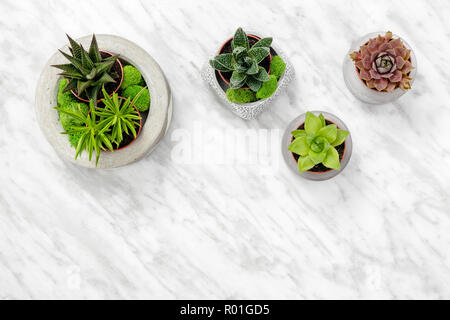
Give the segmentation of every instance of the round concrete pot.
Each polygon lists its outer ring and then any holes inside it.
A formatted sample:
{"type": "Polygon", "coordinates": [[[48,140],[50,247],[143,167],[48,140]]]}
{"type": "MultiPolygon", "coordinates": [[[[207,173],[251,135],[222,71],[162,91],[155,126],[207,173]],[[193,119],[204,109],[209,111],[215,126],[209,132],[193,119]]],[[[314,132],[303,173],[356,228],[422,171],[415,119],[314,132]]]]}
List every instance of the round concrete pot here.
{"type": "MultiPolygon", "coordinates": [[[[66,135],[61,134],[63,130],[58,113],[53,107],[57,106],[58,83],[61,77],[57,75],[59,71],[50,65],[66,63],[65,59],[58,51],[50,58],[43,70],[36,89],[36,98],[35,109],[39,125],[46,138],[60,157],[75,164],[90,168],[111,168],[123,166],[139,160],[152,151],[168,130],[172,113],[172,97],[169,85],[161,69],[155,60],[144,50],[132,42],[121,37],[110,35],[95,35],[100,49],[116,54],[138,68],[145,80],[150,90],[151,102],[148,116],[139,136],[133,143],[126,148],[112,152],[102,152],[97,167],[95,165],[95,161],[89,161],[87,153],[83,152],[82,156],[75,160],[75,149],[70,145],[66,135]]],[[[75,40],[88,48],[91,39],[91,35],[75,40]]],[[[61,49],[67,51],[67,45],[61,49]]]]}
{"type": "MultiPolygon", "coordinates": [[[[304,113],[292,120],[288,125],[283,135],[281,147],[284,160],[288,167],[295,173],[308,180],[321,181],[330,179],[341,173],[347,165],[350,159],[352,152],[352,143],[351,132],[347,137],[345,141],[345,147],[343,156],[340,162],[341,166],[341,170],[335,170],[331,169],[323,172],[316,172],[308,171],[300,173],[298,168],[298,164],[293,156],[292,152],[288,150],[288,148],[292,141],[292,136],[291,132],[295,130],[305,122],[306,113],[304,113]]],[[[349,130],[343,121],[331,113],[320,111],[310,111],[317,116],[322,113],[325,119],[337,125],[337,127],[350,132],[349,130]]]]}
{"type": "MultiPolygon", "coordinates": [[[[391,102],[396,100],[406,93],[414,88],[406,91],[398,88],[391,92],[380,92],[370,88],[361,80],[354,63],[349,54],[357,50],[369,40],[385,33],[386,32],[374,32],[366,35],[352,42],[351,46],[344,59],[343,68],[343,74],[345,83],[350,92],[358,99],[366,103],[373,104],[382,104],[391,102]]],[[[402,38],[394,34],[392,38],[400,38],[407,49],[411,49],[411,61],[413,68],[410,74],[411,79],[411,85],[413,84],[417,71],[417,61],[414,52],[407,42],[402,38]]]]}

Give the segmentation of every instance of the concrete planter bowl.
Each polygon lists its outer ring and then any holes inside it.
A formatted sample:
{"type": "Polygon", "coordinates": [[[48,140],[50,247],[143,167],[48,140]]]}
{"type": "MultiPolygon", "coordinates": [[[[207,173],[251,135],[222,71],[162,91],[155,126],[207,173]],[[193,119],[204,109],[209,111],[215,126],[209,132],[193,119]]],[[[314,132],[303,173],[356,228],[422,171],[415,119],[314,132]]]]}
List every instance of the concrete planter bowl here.
{"type": "MultiPolygon", "coordinates": [[[[153,150],[166,133],[170,124],[172,112],[172,97],[169,85],[161,69],[155,60],[145,51],[134,43],[121,37],[110,35],[95,35],[100,49],[119,55],[139,69],[149,88],[151,98],[151,102],[148,116],[139,136],[134,143],[125,148],[111,152],[102,151],[97,168],[113,168],[127,165],[141,159],[153,150]]],[[[83,167],[96,168],[95,161],[89,161],[86,151],[75,161],[75,150],[70,144],[66,136],[61,134],[63,130],[58,113],[53,107],[57,106],[58,83],[60,79],[59,71],[50,65],[66,63],[65,58],[57,51],[49,60],[42,71],[36,90],[35,109],[39,125],[46,138],[61,158],[83,167]]],[[[75,40],[85,47],[89,47],[91,35],[75,40]]],[[[66,46],[60,49],[67,52],[69,48],[66,46]]]]}

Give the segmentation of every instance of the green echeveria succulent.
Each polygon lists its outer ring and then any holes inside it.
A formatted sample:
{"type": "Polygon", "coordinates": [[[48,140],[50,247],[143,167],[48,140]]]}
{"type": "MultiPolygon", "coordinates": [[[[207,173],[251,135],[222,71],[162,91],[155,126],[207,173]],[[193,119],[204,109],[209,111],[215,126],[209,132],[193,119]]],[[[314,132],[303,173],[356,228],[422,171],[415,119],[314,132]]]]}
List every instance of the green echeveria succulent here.
{"type": "Polygon", "coordinates": [[[271,75],[273,75],[277,77],[277,81],[279,79],[284,72],[286,68],[286,64],[282,59],[280,56],[275,56],[272,58],[271,65],[271,69],[270,67],[271,73],[271,75]]]}
{"type": "Polygon", "coordinates": [[[140,91],[144,90],[143,91],[143,93],[139,96],[134,105],[137,107],[140,112],[144,112],[148,110],[150,106],[151,100],[150,94],[148,88],[145,88],[139,85],[130,85],[132,86],[128,86],[125,90],[122,90],[122,96],[126,98],[129,98],[134,99],[140,91]]]}
{"type": "Polygon", "coordinates": [[[341,145],[345,140],[349,133],[348,131],[339,129],[335,124],[326,125],[325,117],[321,114],[317,117],[312,112],[307,112],[304,125],[304,129],[291,131],[294,137],[294,141],[289,145],[288,150],[299,155],[298,162],[299,173],[304,172],[309,170],[316,165],[321,163],[326,167],[331,169],[340,170],[340,162],[339,155],[335,147],[341,145]]]}
{"type": "Polygon", "coordinates": [[[256,93],[256,97],[259,99],[266,99],[273,95],[275,92],[277,88],[278,83],[277,78],[276,76],[271,74],[270,77],[269,81],[263,83],[261,87],[256,93]]]}
{"type": "Polygon", "coordinates": [[[252,91],[257,92],[263,83],[269,80],[269,76],[265,69],[258,65],[270,54],[270,47],[272,42],[272,38],[263,38],[257,42],[250,48],[247,35],[242,28],[238,28],[231,43],[232,53],[227,53],[221,54],[215,57],[214,60],[210,60],[210,65],[216,70],[224,72],[233,72],[230,81],[230,85],[232,89],[240,88],[246,84],[252,91]]]}
{"type": "Polygon", "coordinates": [[[110,75],[111,68],[118,58],[118,56],[113,56],[106,58],[102,58],[101,54],[94,34],[92,38],[89,50],[87,52],[83,47],[83,46],[75,42],[71,37],[67,35],[70,43],[70,49],[72,56],[60,50],[63,56],[71,62],[67,64],[52,65],[54,67],[64,71],[60,74],[71,81],[66,86],[63,92],[74,90],[78,96],[85,93],[89,100],[93,99],[97,102],[97,96],[103,85],[111,82],[115,82],[114,78],[110,75]]]}

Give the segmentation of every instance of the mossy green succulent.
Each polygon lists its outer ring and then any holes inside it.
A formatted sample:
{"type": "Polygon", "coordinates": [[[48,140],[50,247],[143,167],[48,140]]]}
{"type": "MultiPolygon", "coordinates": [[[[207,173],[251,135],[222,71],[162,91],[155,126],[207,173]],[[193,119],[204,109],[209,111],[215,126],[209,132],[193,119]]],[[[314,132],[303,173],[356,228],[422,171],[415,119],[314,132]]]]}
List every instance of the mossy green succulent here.
{"type": "MultiPolygon", "coordinates": [[[[135,104],[139,111],[143,112],[148,110],[150,106],[151,99],[150,94],[148,89],[145,89],[144,91],[138,99],[135,104]]],[[[134,98],[143,88],[142,86],[136,85],[132,85],[123,90],[122,92],[122,96],[126,98],[129,98],[134,99],[134,98]]]]}
{"type": "Polygon", "coordinates": [[[66,86],[68,82],[68,80],[64,78],[62,78],[59,83],[59,88],[57,96],[57,101],[59,105],[65,105],[69,104],[73,102],[77,102],[78,101],[76,97],[69,91],[63,92],[63,91],[66,86]]]}
{"type": "Polygon", "coordinates": [[[233,89],[229,88],[226,92],[226,97],[227,95],[228,100],[234,103],[248,103],[256,101],[256,96],[254,92],[248,89],[239,88],[237,89],[233,89]]]}
{"type": "Polygon", "coordinates": [[[128,65],[123,68],[123,79],[121,87],[122,89],[126,89],[128,87],[132,85],[137,85],[141,83],[142,77],[142,76],[138,69],[131,65],[128,65]]]}
{"type": "MultiPolygon", "coordinates": [[[[58,106],[64,110],[75,111],[79,108],[84,111],[88,110],[87,104],[81,102],[76,99],[70,91],[62,92],[67,84],[68,80],[63,78],[59,83],[59,88],[57,98],[58,106]]],[[[61,124],[64,130],[68,130],[72,126],[76,126],[81,125],[81,122],[74,118],[70,115],[66,113],[59,112],[59,116],[61,124]]],[[[69,134],[68,139],[72,146],[76,147],[79,139],[81,135],[73,134],[69,134]]]]}
{"type": "Polygon", "coordinates": [[[72,134],[68,134],[68,139],[71,145],[75,148],[76,148],[80,139],[82,135],[82,134],[78,132],[79,133],[72,134]]]}
{"type": "Polygon", "coordinates": [[[276,76],[271,74],[270,77],[269,81],[262,83],[262,84],[261,88],[257,91],[256,96],[256,98],[261,99],[266,99],[273,95],[277,88],[277,78],[276,76]]]}
{"type": "MultiPolygon", "coordinates": [[[[63,93],[64,88],[67,84],[68,80],[64,78],[60,80],[58,93],[57,98],[58,106],[66,110],[75,111],[79,108],[83,110],[88,110],[88,106],[84,103],[83,103],[76,99],[70,91],[68,93],[67,91],[63,93]]],[[[69,115],[65,113],[59,113],[61,124],[66,131],[68,127],[74,125],[80,125],[74,118],[69,115]]]]}
{"type": "Polygon", "coordinates": [[[270,67],[271,75],[273,75],[277,77],[277,81],[279,79],[284,72],[286,67],[286,63],[284,62],[280,56],[274,56],[272,59],[270,67]]]}

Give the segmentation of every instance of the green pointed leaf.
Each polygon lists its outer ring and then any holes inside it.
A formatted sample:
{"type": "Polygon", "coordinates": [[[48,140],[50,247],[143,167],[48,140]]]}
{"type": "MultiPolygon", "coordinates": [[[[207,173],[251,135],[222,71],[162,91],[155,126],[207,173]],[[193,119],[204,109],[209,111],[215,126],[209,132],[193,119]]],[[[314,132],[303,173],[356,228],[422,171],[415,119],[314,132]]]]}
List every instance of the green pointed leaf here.
{"type": "Polygon", "coordinates": [[[94,66],[94,65],[88,54],[85,49],[81,45],[81,51],[82,55],[81,56],[81,60],[83,67],[84,67],[89,70],[93,68],[94,66]]]}
{"type": "Polygon", "coordinates": [[[93,68],[89,74],[87,76],[86,74],[86,79],[90,80],[94,79],[97,74],[97,72],[96,68],[93,68]]]}
{"type": "Polygon", "coordinates": [[[93,100],[95,105],[97,104],[98,96],[99,91],[100,93],[101,84],[96,84],[98,85],[93,84],[91,87],[91,89],[87,91],[87,95],[89,100],[93,100]]]}
{"type": "Polygon", "coordinates": [[[333,146],[337,146],[343,143],[349,134],[349,132],[345,130],[337,129],[337,134],[336,139],[330,144],[333,146]]]}
{"type": "Polygon", "coordinates": [[[127,126],[125,121],[129,121],[125,119],[120,120],[122,121],[122,126],[121,126],[123,131],[124,131],[126,135],[129,135],[128,126],[127,126]]]}
{"type": "Polygon", "coordinates": [[[81,59],[77,59],[67,54],[61,50],[59,50],[62,55],[71,62],[71,64],[83,74],[89,73],[89,71],[87,70],[82,66],[81,59]]]}
{"type": "Polygon", "coordinates": [[[73,79],[77,80],[84,79],[84,76],[77,72],[65,72],[57,74],[60,75],[68,79],[73,79]]]}
{"type": "Polygon", "coordinates": [[[272,43],[272,39],[270,36],[269,38],[265,38],[261,39],[252,46],[252,48],[263,47],[265,47],[270,48],[270,47],[272,43]]]}
{"type": "Polygon", "coordinates": [[[111,83],[116,81],[109,75],[110,74],[104,73],[98,80],[91,84],[94,86],[99,85],[103,85],[107,83],[111,83]]]}
{"type": "Polygon", "coordinates": [[[71,64],[56,64],[58,65],[53,65],[51,66],[57,68],[66,72],[78,72],[78,70],[71,64]]]}
{"type": "Polygon", "coordinates": [[[326,156],[322,163],[323,163],[324,166],[331,169],[340,170],[340,164],[339,155],[337,151],[334,147],[330,147],[327,152],[326,156]]]}
{"type": "Polygon", "coordinates": [[[68,37],[71,49],[72,49],[73,56],[77,59],[81,59],[81,50],[82,52],[80,45],[75,41],[68,35],[66,34],[67,38],[68,37]]]}
{"type": "Polygon", "coordinates": [[[87,88],[92,84],[92,81],[90,80],[86,81],[78,81],[77,86],[77,94],[80,96],[86,89],[87,88]]]}
{"type": "Polygon", "coordinates": [[[321,152],[317,153],[311,150],[310,149],[308,154],[315,164],[318,164],[323,162],[327,155],[327,151],[325,150],[324,150],[321,152]]]}
{"type": "Polygon", "coordinates": [[[239,46],[234,48],[232,55],[237,62],[241,64],[243,60],[241,59],[244,59],[248,57],[248,53],[246,48],[241,46],[239,46]]]}
{"type": "Polygon", "coordinates": [[[246,48],[248,51],[249,47],[249,44],[247,35],[243,30],[242,28],[238,28],[235,33],[233,39],[231,43],[232,49],[233,49],[239,46],[246,48]]]}
{"type": "Polygon", "coordinates": [[[254,92],[256,92],[261,88],[262,82],[252,77],[247,77],[246,83],[250,89],[254,92]]]}
{"type": "Polygon", "coordinates": [[[89,50],[89,56],[94,63],[102,61],[101,60],[101,55],[99,51],[98,46],[95,35],[95,33],[92,38],[89,50]]]}
{"type": "Polygon", "coordinates": [[[265,82],[269,80],[270,78],[268,74],[264,68],[260,66],[259,65],[259,69],[257,74],[251,76],[258,80],[262,82],[265,82]]]}
{"type": "Polygon", "coordinates": [[[137,134],[137,133],[134,127],[131,123],[128,122],[126,123],[128,127],[132,133],[134,138],[136,138],[137,134]]]}
{"type": "Polygon", "coordinates": [[[113,147],[111,141],[107,138],[105,134],[99,134],[99,136],[101,140],[110,151],[113,151],[113,147]]]}
{"type": "Polygon", "coordinates": [[[322,113],[319,114],[319,119],[321,120],[322,126],[323,127],[327,126],[326,125],[326,121],[322,113]]]}
{"type": "Polygon", "coordinates": [[[116,60],[110,60],[108,61],[104,61],[99,63],[95,63],[94,65],[97,70],[97,74],[101,74],[105,72],[109,72],[112,67],[114,64],[116,60]]]}
{"type": "Polygon", "coordinates": [[[322,123],[320,119],[312,113],[311,112],[307,112],[306,114],[305,121],[305,130],[307,134],[313,136],[321,129],[322,125],[322,123]]]}
{"type": "Polygon", "coordinates": [[[301,136],[297,138],[289,145],[288,150],[292,152],[301,156],[305,156],[308,155],[309,150],[309,146],[307,142],[306,136],[301,136]]]}
{"type": "Polygon", "coordinates": [[[306,134],[305,130],[295,130],[290,133],[296,138],[303,136],[306,136],[306,134]]]}
{"type": "Polygon", "coordinates": [[[242,74],[246,74],[246,73],[248,69],[248,67],[244,65],[238,64],[234,64],[234,70],[237,72],[242,74]]]}
{"type": "Polygon", "coordinates": [[[234,71],[230,80],[231,88],[235,89],[238,88],[242,87],[245,83],[247,78],[246,74],[242,74],[235,71],[234,71]]]}
{"type": "Polygon", "coordinates": [[[314,162],[309,156],[304,156],[306,157],[300,157],[298,160],[298,164],[299,172],[301,173],[309,170],[314,167],[315,163],[314,162]]]}
{"type": "Polygon", "coordinates": [[[78,112],[74,112],[76,111],[69,110],[59,107],[55,107],[54,109],[58,110],[58,111],[69,115],[83,122],[85,121],[85,117],[81,116],[83,115],[78,112]]]}
{"type": "Polygon", "coordinates": [[[87,130],[81,137],[79,140],[78,144],[76,148],[75,159],[81,154],[84,149],[85,151],[85,146],[89,133],[87,130]]]}
{"type": "Polygon", "coordinates": [[[218,71],[225,72],[231,71],[229,70],[215,60],[210,60],[209,62],[212,68],[218,71]]]}
{"type": "Polygon", "coordinates": [[[258,47],[254,48],[254,47],[248,51],[248,54],[256,59],[257,63],[259,64],[265,58],[269,55],[269,48],[263,47],[258,47]]]}
{"type": "Polygon", "coordinates": [[[231,71],[233,68],[232,63],[233,55],[229,53],[225,53],[227,54],[223,54],[216,56],[214,60],[223,67],[224,70],[225,68],[225,71],[231,71]]]}
{"type": "Polygon", "coordinates": [[[251,75],[257,74],[259,70],[259,67],[257,63],[255,62],[257,61],[253,61],[251,67],[247,69],[246,74],[251,75]]]}
{"type": "Polygon", "coordinates": [[[318,136],[321,136],[325,138],[331,143],[336,140],[337,134],[337,128],[335,124],[331,124],[321,128],[317,133],[318,136]]]}

